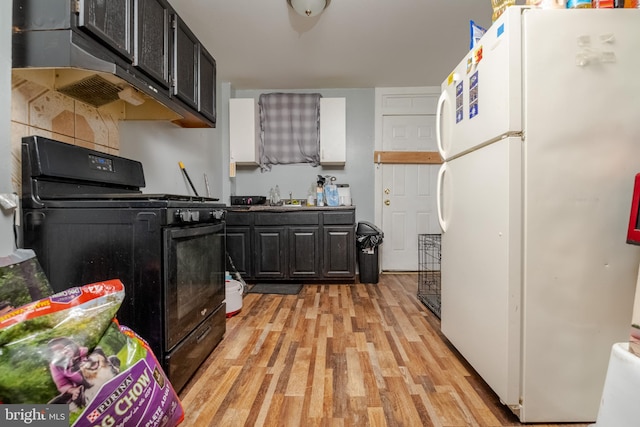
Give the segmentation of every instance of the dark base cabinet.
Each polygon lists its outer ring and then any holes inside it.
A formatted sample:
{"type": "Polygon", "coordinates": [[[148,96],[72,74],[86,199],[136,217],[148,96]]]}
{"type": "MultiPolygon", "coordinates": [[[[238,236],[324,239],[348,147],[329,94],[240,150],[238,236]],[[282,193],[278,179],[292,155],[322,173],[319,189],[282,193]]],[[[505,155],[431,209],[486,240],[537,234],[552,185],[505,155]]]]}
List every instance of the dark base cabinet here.
{"type": "MultiPolygon", "coordinates": [[[[251,243],[251,228],[247,226],[235,226],[233,227],[227,227],[226,242],[227,252],[233,263],[233,267],[244,277],[249,277],[252,273],[253,269],[251,243]]],[[[233,270],[229,264],[227,267],[227,271],[233,270]]]]}
{"type": "Polygon", "coordinates": [[[319,226],[314,227],[290,227],[288,231],[289,267],[289,277],[303,279],[318,279],[321,271],[320,240],[319,226]]]}
{"type": "Polygon", "coordinates": [[[352,249],[355,241],[354,227],[348,226],[331,226],[324,229],[323,266],[323,273],[324,277],[337,279],[344,278],[349,279],[353,277],[353,267],[355,263],[355,255],[352,249]]]}
{"type": "Polygon", "coordinates": [[[254,248],[255,272],[254,276],[258,278],[279,279],[285,278],[287,269],[287,259],[288,251],[285,251],[286,239],[286,229],[283,227],[255,227],[254,232],[254,248]]]}
{"type": "Polygon", "coordinates": [[[245,280],[252,282],[287,281],[355,281],[355,208],[305,208],[300,211],[294,211],[276,207],[271,209],[265,208],[257,210],[229,210],[226,215],[227,229],[227,251],[235,267],[245,280]]]}

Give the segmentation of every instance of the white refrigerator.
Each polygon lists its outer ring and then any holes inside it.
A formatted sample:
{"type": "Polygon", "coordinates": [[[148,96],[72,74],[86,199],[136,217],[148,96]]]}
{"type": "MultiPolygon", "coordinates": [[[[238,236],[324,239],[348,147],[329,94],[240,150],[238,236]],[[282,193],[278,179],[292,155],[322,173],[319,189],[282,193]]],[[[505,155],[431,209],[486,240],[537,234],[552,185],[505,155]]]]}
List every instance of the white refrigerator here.
{"type": "Polygon", "coordinates": [[[545,10],[514,6],[507,9],[442,84],[442,93],[438,103],[436,133],[443,164],[438,175],[438,215],[442,229],[441,268],[441,328],[445,336],[522,422],[590,422],[596,419],[612,344],[628,340],[634,292],[640,258],[639,248],[625,243],[635,173],[640,172],[640,9],[589,9],[545,10]]]}

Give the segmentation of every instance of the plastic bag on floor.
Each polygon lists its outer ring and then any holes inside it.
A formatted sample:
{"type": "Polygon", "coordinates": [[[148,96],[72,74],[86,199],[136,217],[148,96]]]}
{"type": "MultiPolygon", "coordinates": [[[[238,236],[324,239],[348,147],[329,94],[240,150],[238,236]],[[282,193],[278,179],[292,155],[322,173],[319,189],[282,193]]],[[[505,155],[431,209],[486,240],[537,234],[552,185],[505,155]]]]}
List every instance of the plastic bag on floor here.
{"type": "Polygon", "coordinates": [[[35,300],[41,299],[53,294],[54,292],[44,273],[41,268],[33,251],[26,249],[19,249],[8,256],[0,257],[0,316],[12,309],[26,304],[35,300]]]}

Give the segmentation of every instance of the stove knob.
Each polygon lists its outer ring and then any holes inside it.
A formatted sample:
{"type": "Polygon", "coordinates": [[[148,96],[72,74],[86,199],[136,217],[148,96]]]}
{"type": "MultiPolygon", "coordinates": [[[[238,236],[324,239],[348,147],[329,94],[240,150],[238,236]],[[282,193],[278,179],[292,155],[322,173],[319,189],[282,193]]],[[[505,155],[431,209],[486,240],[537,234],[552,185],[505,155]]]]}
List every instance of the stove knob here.
{"type": "Polygon", "coordinates": [[[180,222],[186,222],[190,221],[191,216],[191,212],[188,210],[183,210],[185,211],[180,210],[176,210],[174,215],[177,221],[180,222]]]}

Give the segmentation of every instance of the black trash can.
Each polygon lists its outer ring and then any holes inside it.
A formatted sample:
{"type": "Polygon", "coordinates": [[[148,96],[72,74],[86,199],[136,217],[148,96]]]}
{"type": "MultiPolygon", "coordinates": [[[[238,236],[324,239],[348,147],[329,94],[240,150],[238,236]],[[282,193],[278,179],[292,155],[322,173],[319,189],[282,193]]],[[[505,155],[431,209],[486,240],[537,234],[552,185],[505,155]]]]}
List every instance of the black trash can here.
{"type": "Polygon", "coordinates": [[[358,223],[356,231],[356,242],[358,255],[357,258],[359,269],[359,279],[361,283],[368,283],[377,284],[379,279],[379,260],[378,249],[383,239],[383,231],[370,222],[363,221],[358,223]]]}

